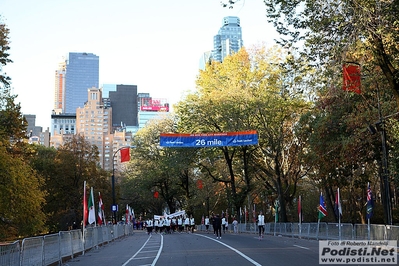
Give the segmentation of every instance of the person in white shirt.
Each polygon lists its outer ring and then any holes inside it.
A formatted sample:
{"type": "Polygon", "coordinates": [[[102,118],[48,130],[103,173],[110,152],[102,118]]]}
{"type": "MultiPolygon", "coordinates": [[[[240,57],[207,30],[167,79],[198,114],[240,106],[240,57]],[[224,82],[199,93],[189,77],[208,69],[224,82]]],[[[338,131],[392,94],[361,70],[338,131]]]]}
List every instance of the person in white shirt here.
{"type": "Polygon", "coordinates": [[[163,234],[164,232],[164,219],[162,218],[160,218],[159,224],[159,228],[160,234],[163,234]]]}
{"type": "Polygon", "coordinates": [[[153,225],[153,221],[150,219],[149,218],[146,222],[147,234],[150,235],[152,234],[153,225]]]}
{"type": "Polygon", "coordinates": [[[209,232],[209,229],[210,221],[208,216],[206,216],[205,220],[206,232],[209,232]]]}
{"type": "Polygon", "coordinates": [[[171,220],[170,218],[166,218],[165,221],[166,228],[166,232],[164,233],[169,234],[171,233],[171,226],[170,228],[171,224],[171,220]]]}
{"type": "Polygon", "coordinates": [[[226,227],[226,219],[224,216],[222,219],[222,227],[223,233],[225,233],[226,227]]]}
{"type": "Polygon", "coordinates": [[[179,216],[177,220],[179,234],[180,233],[184,232],[183,231],[183,221],[182,216],[179,216]]]}
{"type": "Polygon", "coordinates": [[[165,234],[169,233],[168,227],[170,230],[170,224],[168,218],[165,217],[163,221],[163,234],[165,234]]]}
{"type": "Polygon", "coordinates": [[[264,216],[262,211],[260,211],[258,217],[258,223],[259,235],[259,239],[260,241],[262,237],[263,238],[264,231],[264,227],[265,223],[264,216]]]}
{"type": "Polygon", "coordinates": [[[185,219],[184,224],[186,232],[189,233],[190,229],[190,218],[187,216],[185,219]]]}
{"type": "Polygon", "coordinates": [[[174,216],[171,220],[171,228],[173,233],[176,232],[177,226],[177,220],[174,216]]]}
{"type": "Polygon", "coordinates": [[[238,222],[234,217],[233,223],[232,221],[234,233],[237,234],[238,232],[238,222]]]}
{"type": "Polygon", "coordinates": [[[159,221],[160,220],[156,219],[154,221],[154,228],[156,235],[158,233],[159,227],[159,221]]]}
{"type": "Polygon", "coordinates": [[[193,216],[191,214],[190,216],[190,227],[192,234],[194,232],[195,226],[195,221],[193,216]]]}

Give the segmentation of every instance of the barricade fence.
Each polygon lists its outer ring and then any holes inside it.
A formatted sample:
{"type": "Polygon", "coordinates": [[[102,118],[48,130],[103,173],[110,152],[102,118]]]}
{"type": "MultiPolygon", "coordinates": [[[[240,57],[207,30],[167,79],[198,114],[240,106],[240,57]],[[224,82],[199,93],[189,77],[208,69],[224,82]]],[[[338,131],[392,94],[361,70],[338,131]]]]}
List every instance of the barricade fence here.
{"type": "Polygon", "coordinates": [[[84,236],[81,229],[66,231],[61,231],[56,234],[52,234],[41,236],[26,238],[21,241],[17,241],[0,245],[0,265],[9,266],[22,266],[26,265],[33,266],[62,265],[62,261],[72,258],[78,254],[84,254],[84,252],[110,242],[116,239],[133,233],[133,224],[122,225],[112,225],[92,227],[86,227],[84,236]]]}
{"type": "MultiPolygon", "coordinates": [[[[16,241],[11,243],[0,244],[0,265],[9,266],[21,266],[26,265],[35,266],[62,265],[62,262],[93,248],[100,246],[121,237],[133,234],[133,225],[129,224],[127,225],[113,225],[93,227],[86,227],[84,236],[81,230],[61,231],[57,234],[52,234],[41,236],[26,238],[21,241],[16,241]]],[[[395,240],[399,242],[399,226],[385,225],[371,225],[340,223],[341,231],[338,223],[267,223],[264,227],[264,233],[269,235],[321,240],[395,240]]],[[[258,226],[254,223],[239,223],[234,231],[234,225],[230,224],[226,229],[228,233],[243,233],[258,234],[258,226]]],[[[196,226],[196,231],[206,231],[205,225],[201,224],[196,226]]],[[[213,232],[213,228],[211,224],[208,231],[213,232]]]]}
{"type": "MultiPolygon", "coordinates": [[[[395,240],[399,242],[399,226],[387,225],[381,225],[371,224],[369,227],[367,224],[329,223],[319,222],[321,223],[267,223],[264,227],[264,233],[269,235],[293,237],[300,238],[322,240],[395,240]]],[[[229,224],[227,230],[230,233],[246,233],[259,234],[257,223],[239,223],[234,231],[234,225],[229,224]]],[[[201,224],[196,227],[197,231],[205,231],[206,229],[205,225],[201,224]]],[[[208,229],[213,233],[213,228],[211,224],[208,229]]]]}

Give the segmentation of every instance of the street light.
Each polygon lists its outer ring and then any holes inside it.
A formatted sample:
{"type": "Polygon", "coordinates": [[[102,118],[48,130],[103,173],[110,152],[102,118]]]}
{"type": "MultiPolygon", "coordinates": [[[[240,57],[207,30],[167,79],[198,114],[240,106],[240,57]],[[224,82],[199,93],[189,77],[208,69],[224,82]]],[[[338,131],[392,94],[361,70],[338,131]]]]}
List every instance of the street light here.
{"type": "Polygon", "coordinates": [[[383,200],[384,212],[386,224],[392,225],[392,208],[390,192],[390,183],[388,179],[389,178],[388,161],[388,154],[386,142],[386,135],[385,122],[384,120],[388,118],[399,114],[399,112],[389,115],[383,117],[382,115],[378,90],[377,92],[379,120],[379,121],[375,123],[375,128],[370,124],[368,128],[371,134],[375,134],[378,130],[381,134],[382,161],[381,165],[382,171],[381,175],[383,191],[383,200]]]}
{"type": "MultiPolygon", "coordinates": [[[[116,224],[116,215],[117,209],[115,193],[115,157],[118,152],[123,149],[134,147],[135,146],[125,146],[118,148],[114,153],[112,159],[112,193],[113,203],[112,207],[113,215],[113,224],[116,224]]],[[[130,153],[130,150],[129,151],[130,153]]]]}

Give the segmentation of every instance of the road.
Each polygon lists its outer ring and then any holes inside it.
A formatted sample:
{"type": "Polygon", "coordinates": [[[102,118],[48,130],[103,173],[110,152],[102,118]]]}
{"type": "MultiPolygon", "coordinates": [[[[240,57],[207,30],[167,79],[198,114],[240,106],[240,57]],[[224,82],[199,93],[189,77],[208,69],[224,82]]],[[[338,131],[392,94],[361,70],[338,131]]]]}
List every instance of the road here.
{"type": "Polygon", "coordinates": [[[86,266],[90,265],[103,266],[117,265],[126,266],[146,265],[169,266],[195,266],[218,265],[251,265],[306,266],[319,265],[319,241],[266,235],[261,241],[255,234],[235,234],[229,233],[222,235],[222,239],[217,239],[212,233],[200,232],[162,235],[158,234],[147,235],[145,231],[135,231],[133,235],[119,239],[89,251],[68,261],[64,262],[63,266],[86,266]]]}

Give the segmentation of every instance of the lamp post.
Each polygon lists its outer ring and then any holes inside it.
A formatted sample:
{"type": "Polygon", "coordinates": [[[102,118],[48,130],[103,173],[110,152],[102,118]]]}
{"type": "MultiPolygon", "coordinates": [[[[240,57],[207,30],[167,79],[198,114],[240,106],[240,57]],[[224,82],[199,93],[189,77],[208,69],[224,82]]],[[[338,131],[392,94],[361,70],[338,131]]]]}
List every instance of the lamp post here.
{"type": "Polygon", "coordinates": [[[112,195],[113,203],[112,207],[113,215],[113,224],[116,224],[116,215],[117,209],[115,191],[115,157],[118,152],[123,149],[127,148],[131,148],[133,146],[125,146],[118,148],[114,153],[112,159],[112,195]]]}
{"type": "Polygon", "coordinates": [[[375,123],[376,129],[370,124],[368,128],[372,135],[379,131],[381,135],[381,150],[382,154],[381,171],[382,188],[384,212],[386,224],[392,225],[392,208],[390,192],[389,172],[388,167],[388,154],[386,142],[386,135],[385,122],[384,120],[395,115],[399,115],[399,112],[389,115],[383,117],[382,115],[379,96],[379,92],[377,90],[378,107],[379,121],[375,123]]]}

